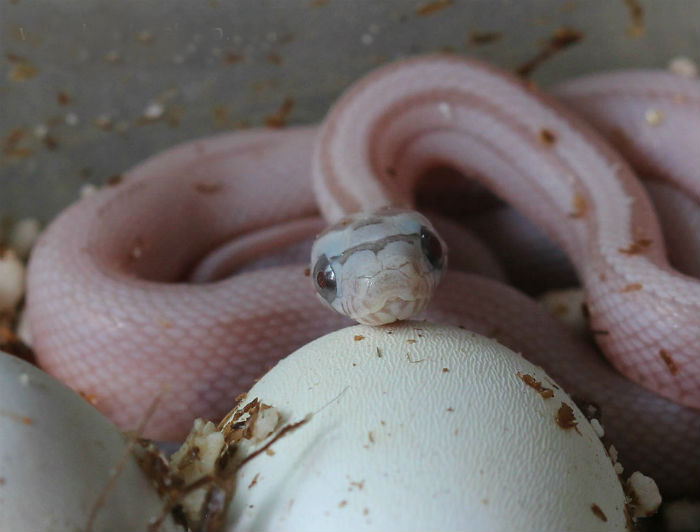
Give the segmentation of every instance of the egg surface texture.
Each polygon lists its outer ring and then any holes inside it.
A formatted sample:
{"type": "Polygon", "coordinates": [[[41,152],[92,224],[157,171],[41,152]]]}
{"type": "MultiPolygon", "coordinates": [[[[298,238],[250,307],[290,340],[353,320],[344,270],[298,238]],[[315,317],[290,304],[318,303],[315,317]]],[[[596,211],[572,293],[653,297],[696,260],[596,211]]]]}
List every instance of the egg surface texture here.
{"type": "Polygon", "coordinates": [[[323,336],[282,360],[257,383],[247,395],[280,410],[283,424],[294,423],[312,414],[307,423],[279,438],[268,450],[247,462],[238,473],[236,494],[228,514],[228,530],[522,530],[626,530],[625,500],[621,484],[603,447],[588,421],[565,393],[540,369],[495,341],[462,329],[414,321],[380,327],[354,326],[323,336]]]}
{"type": "MultiPolygon", "coordinates": [[[[91,512],[110,478],[112,468],[116,467],[122,458],[126,440],[116,427],[80,396],[41,370],[15,357],[0,352],[0,531],[32,531],[87,530],[91,512]]],[[[147,530],[150,519],[159,515],[163,506],[156,492],[131,456],[126,462],[112,489],[92,521],[92,530],[147,530]]],[[[167,520],[162,530],[172,530],[172,522],[167,520]]]]}

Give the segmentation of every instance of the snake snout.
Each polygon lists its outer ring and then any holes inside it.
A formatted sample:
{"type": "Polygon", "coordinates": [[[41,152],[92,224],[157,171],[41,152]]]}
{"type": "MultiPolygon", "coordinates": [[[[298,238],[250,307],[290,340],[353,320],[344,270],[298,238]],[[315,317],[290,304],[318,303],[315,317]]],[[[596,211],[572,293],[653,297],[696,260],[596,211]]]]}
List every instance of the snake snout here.
{"type": "Polygon", "coordinates": [[[428,303],[429,298],[420,298],[413,300],[406,300],[399,297],[395,297],[387,300],[380,310],[360,316],[354,319],[360,323],[373,326],[383,325],[410,318],[421,312],[428,303]]]}
{"type": "Polygon", "coordinates": [[[361,323],[371,325],[381,325],[409,318],[422,311],[432,296],[435,286],[432,278],[410,265],[404,265],[399,269],[385,269],[370,278],[357,278],[353,292],[357,294],[349,302],[347,313],[350,317],[361,323]]]}

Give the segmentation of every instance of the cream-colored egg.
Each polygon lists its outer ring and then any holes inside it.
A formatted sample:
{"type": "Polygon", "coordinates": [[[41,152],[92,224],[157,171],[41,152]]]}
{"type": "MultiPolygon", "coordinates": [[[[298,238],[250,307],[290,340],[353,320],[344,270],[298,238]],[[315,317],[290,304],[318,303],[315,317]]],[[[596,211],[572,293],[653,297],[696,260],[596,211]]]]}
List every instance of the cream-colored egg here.
{"type": "Polygon", "coordinates": [[[310,421],[276,441],[269,451],[247,462],[238,473],[236,493],[228,514],[228,530],[626,530],[625,499],[621,484],[597,435],[570,398],[540,369],[498,343],[462,329],[417,321],[378,328],[356,325],[319,338],[281,361],[252,388],[247,399],[257,398],[281,411],[282,423],[293,423],[311,414],[310,421]]]}
{"type": "MultiPolygon", "coordinates": [[[[89,523],[89,516],[123,454],[126,440],[115,426],[77,394],[41,370],[15,357],[0,352],[0,530],[29,531],[86,530],[89,523]]],[[[155,490],[131,456],[126,462],[92,524],[92,530],[146,530],[151,519],[160,515],[163,505],[155,490]]],[[[166,520],[162,530],[174,530],[172,521],[166,520]]]]}

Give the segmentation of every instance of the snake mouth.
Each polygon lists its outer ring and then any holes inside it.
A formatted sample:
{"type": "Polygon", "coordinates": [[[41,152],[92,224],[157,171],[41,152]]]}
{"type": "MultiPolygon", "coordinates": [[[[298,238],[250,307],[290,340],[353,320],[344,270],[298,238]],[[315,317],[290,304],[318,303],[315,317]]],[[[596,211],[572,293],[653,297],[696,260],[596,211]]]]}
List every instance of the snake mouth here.
{"type": "Polygon", "coordinates": [[[398,296],[387,299],[382,307],[378,310],[354,317],[360,324],[375,326],[387,324],[413,317],[424,309],[430,298],[420,297],[408,300],[398,296]]]}
{"type": "Polygon", "coordinates": [[[369,278],[357,278],[351,288],[353,296],[344,300],[344,304],[341,312],[360,323],[368,325],[382,325],[413,317],[424,309],[433,294],[436,282],[433,277],[420,270],[410,263],[405,263],[404,268],[383,270],[379,274],[369,278]]]}

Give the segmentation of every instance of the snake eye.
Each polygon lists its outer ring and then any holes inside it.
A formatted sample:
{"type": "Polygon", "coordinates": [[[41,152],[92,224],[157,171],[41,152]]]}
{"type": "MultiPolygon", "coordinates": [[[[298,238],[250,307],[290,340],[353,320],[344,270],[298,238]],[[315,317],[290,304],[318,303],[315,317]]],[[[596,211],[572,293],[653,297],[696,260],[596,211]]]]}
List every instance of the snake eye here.
{"type": "Polygon", "coordinates": [[[316,290],[329,304],[336,298],[336,277],[334,272],[328,259],[325,255],[321,255],[314,266],[313,273],[313,278],[316,290]]]}
{"type": "Polygon", "coordinates": [[[422,225],[420,233],[421,248],[424,255],[430,263],[435,269],[441,269],[444,264],[444,256],[443,247],[438,237],[430,230],[422,225]]]}

